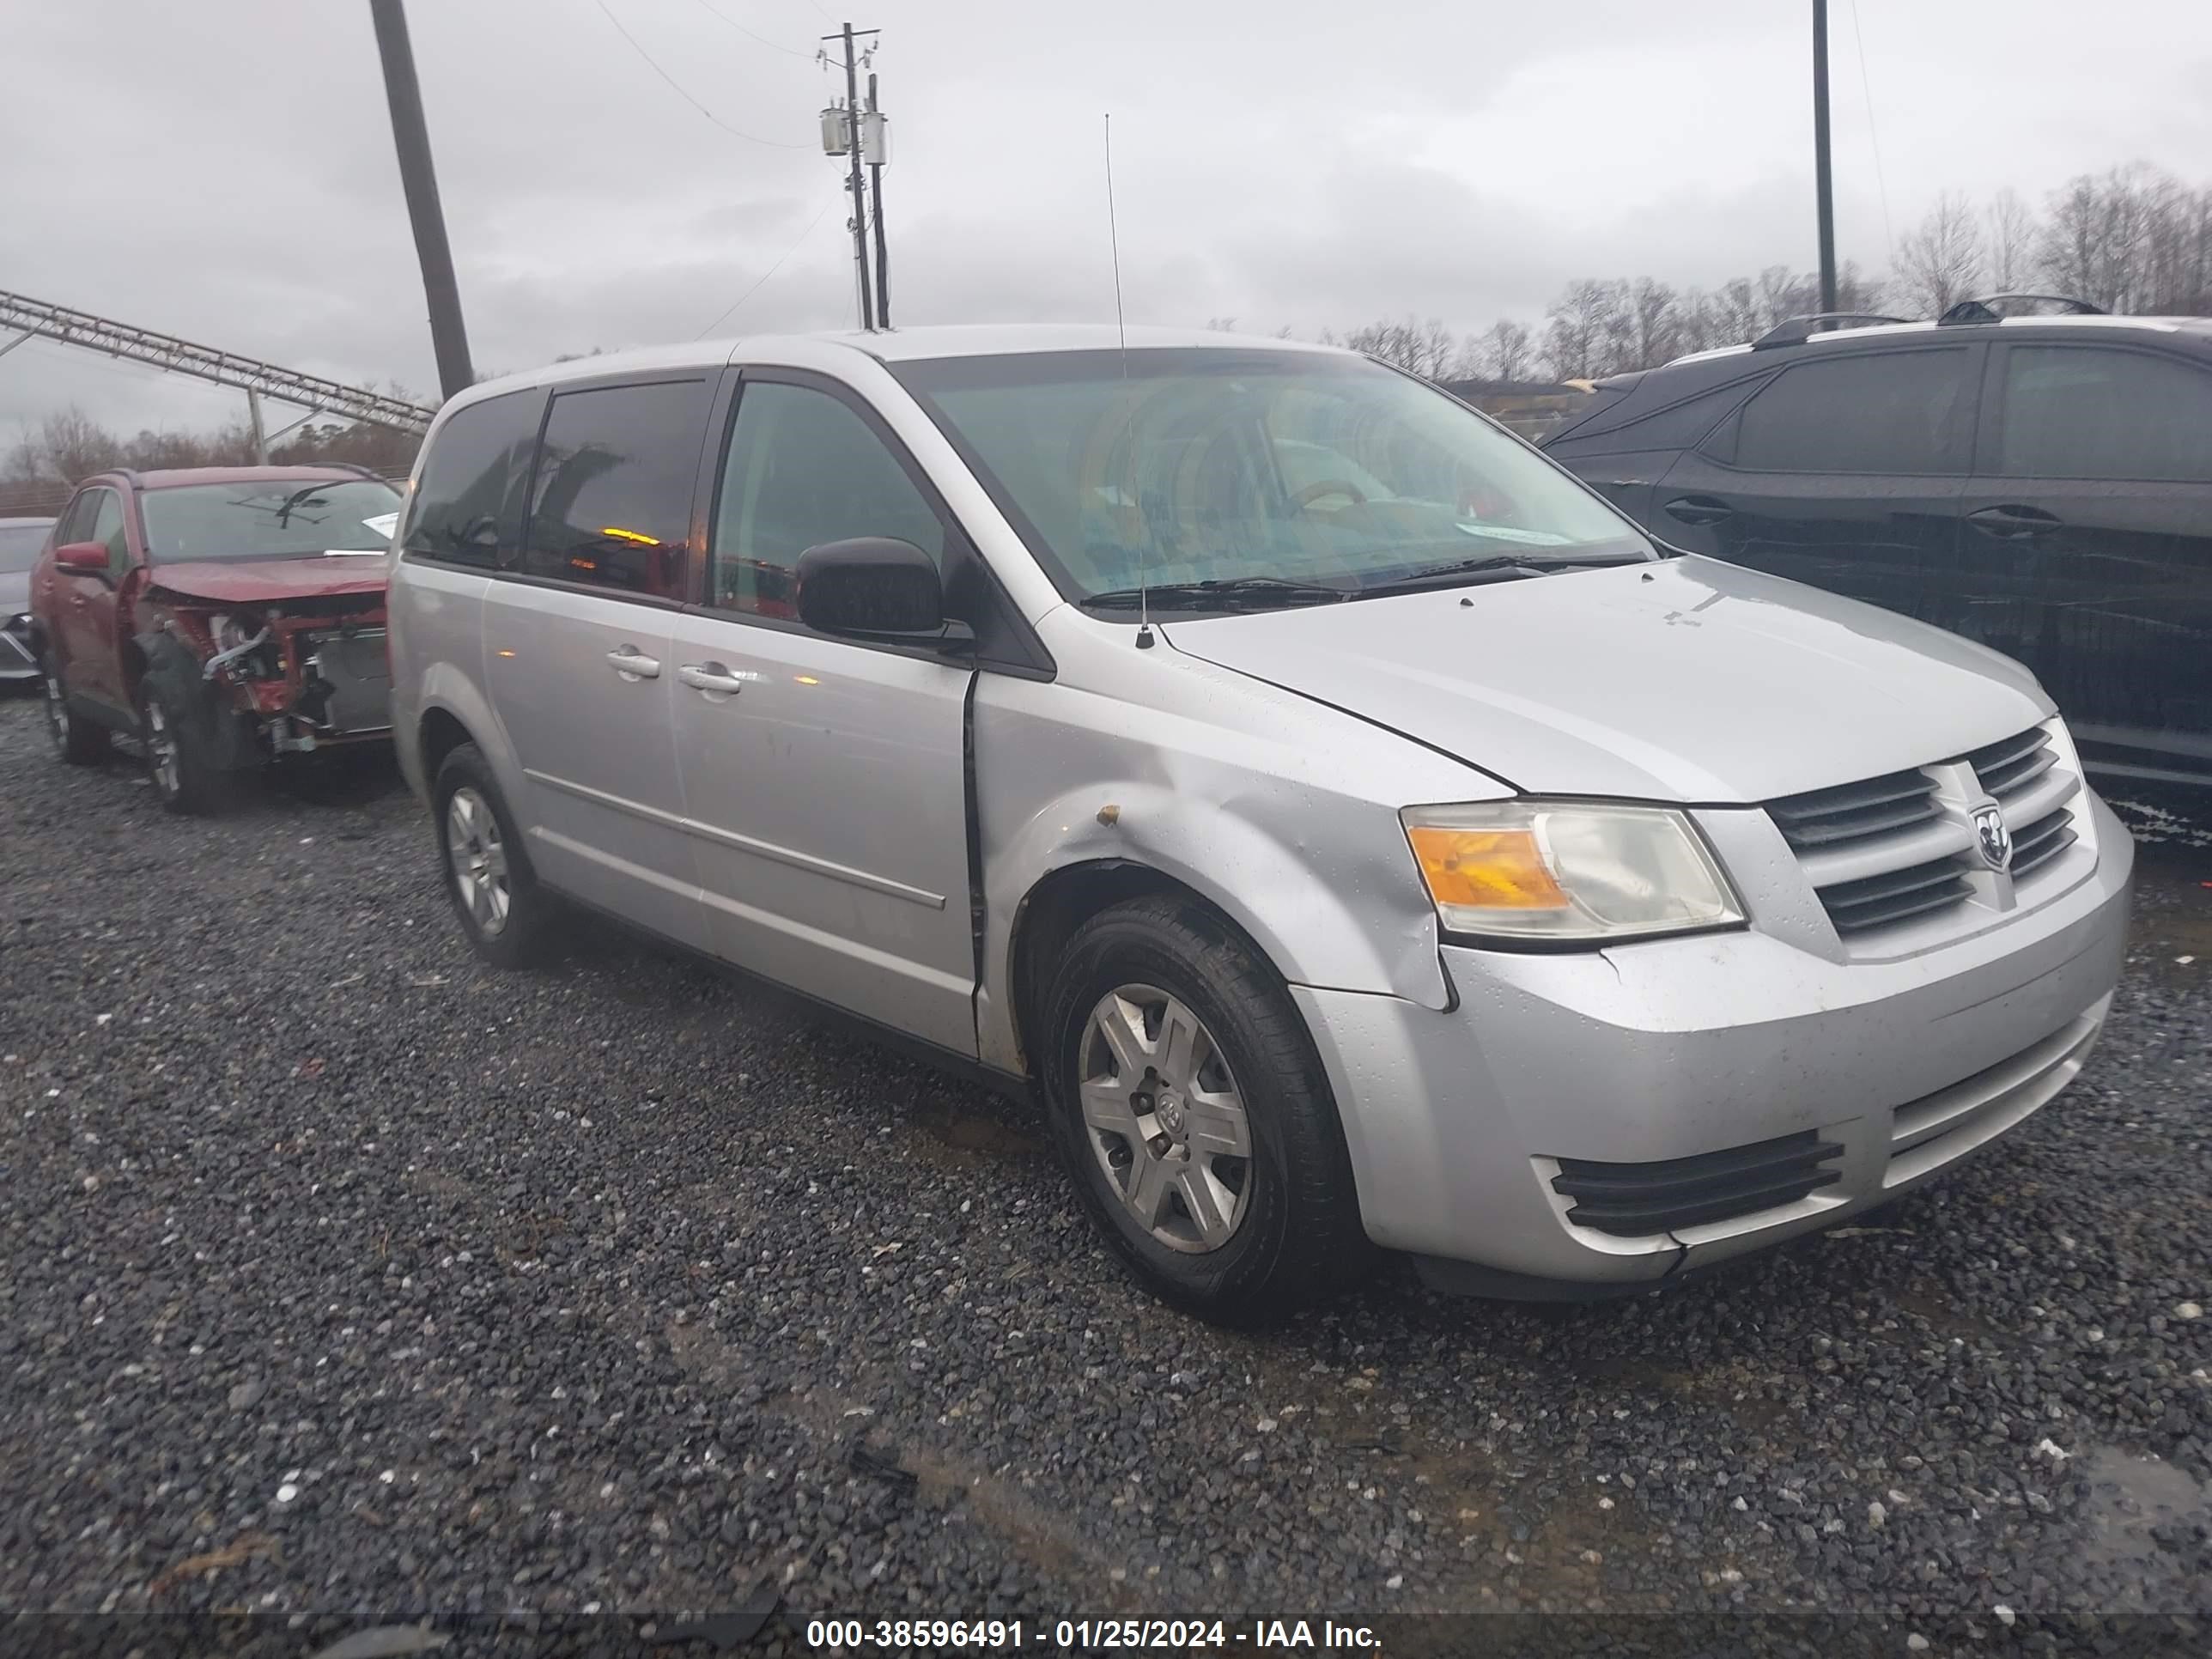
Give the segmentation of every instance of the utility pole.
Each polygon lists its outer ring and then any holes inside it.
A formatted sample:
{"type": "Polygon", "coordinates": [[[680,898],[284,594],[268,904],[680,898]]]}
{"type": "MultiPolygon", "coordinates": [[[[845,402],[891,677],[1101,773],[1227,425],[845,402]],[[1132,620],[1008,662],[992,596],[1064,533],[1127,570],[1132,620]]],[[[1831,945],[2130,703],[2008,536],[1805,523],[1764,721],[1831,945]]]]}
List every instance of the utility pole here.
{"type": "Polygon", "coordinates": [[[251,442],[256,465],[266,466],[270,462],[269,442],[264,426],[260,398],[258,391],[249,386],[246,390],[251,442]]]}
{"type": "Polygon", "coordinates": [[[872,138],[868,161],[871,185],[875,263],[877,326],[887,330],[891,326],[888,292],[887,251],[882,208],[882,185],[884,168],[887,157],[888,130],[878,107],[878,77],[872,71],[868,77],[867,110],[870,118],[866,125],[872,138]]]}
{"type": "Polygon", "coordinates": [[[369,0],[382,65],[400,173],[421,266],[442,396],[451,398],[474,381],[452,257],[435,180],[421,95],[401,0],[369,0]]]}
{"type": "Polygon", "coordinates": [[[866,331],[876,326],[870,282],[867,235],[867,198],[864,182],[856,38],[875,36],[879,30],[856,30],[847,21],[837,34],[821,37],[826,41],[842,41],[847,87],[845,136],[849,163],[848,186],[852,198],[851,228],[853,232],[860,327],[866,331]]]}
{"type": "Polygon", "coordinates": [[[1813,0],[1814,39],[1813,43],[1814,110],[1820,276],[1820,310],[1830,313],[1838,310],[1837,271],[1834,242],[1827,40],[1827,0],[1813,0]]]}

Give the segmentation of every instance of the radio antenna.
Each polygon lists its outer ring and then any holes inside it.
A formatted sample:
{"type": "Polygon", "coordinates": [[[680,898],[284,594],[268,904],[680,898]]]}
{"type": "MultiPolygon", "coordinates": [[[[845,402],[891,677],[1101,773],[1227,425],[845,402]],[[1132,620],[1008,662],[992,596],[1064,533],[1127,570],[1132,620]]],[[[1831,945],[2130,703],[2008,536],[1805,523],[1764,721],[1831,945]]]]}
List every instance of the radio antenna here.
{"type": "MultiPolygon", "coordinates": [[[[1118,250],[1118,233],[1111,163],[1110,112],[1104,115],[1104,166],[1115,291],[1121,380],[1127,383],[1128,370],[1125,318],[1118,250]]],[[[1140,551],[1139,577],[1140,623],[1134,641],[1139,649],[1151,649],[1155,641],[1149,620],[1148,595],[1148,562],[1140,551]]]]}

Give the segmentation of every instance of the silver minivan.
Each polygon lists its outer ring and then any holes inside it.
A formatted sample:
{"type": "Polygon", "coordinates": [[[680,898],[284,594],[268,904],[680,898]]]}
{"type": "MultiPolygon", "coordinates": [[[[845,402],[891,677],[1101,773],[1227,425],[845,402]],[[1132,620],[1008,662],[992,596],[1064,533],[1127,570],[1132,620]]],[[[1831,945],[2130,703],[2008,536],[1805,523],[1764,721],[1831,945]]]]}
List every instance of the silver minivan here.
{"type": "Polygon", "coordinates": [[[1117,1255],[1164,1297],[1216,1317],[1258,1317],[1346,1281],[1379,1248],[1410,1255],[1432,1283],[1493,1295],[1570,1296],[1644,1287],[1849,1218],[1918,1183],[2044,1107],[2079,1072],[2104,1022],[2123,959],[2132,846],[2084,778],[2069,731],[2029,672],[1963,639],[1786,580],[1666,550],[1525,444],[1427,384],[1346,352],[1212,333],[997,327],[751,340],[592,358],[475,387],[445,405],[419,459],[391,571],[395,735],[410,781],[428,803],[459,925],[493,963],[529,961],[568,904],[586,907],[795,992],[1042,1103],[1084,1204],[1117,1255]]]}

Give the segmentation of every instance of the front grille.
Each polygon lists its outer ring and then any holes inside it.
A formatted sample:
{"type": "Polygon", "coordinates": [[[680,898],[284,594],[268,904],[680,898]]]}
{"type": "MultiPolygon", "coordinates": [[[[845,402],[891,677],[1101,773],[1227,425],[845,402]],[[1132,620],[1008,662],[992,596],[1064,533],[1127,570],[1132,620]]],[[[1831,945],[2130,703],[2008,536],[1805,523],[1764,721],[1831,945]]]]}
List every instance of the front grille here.
{"type": "Polygon", "coordinates": [[[1905,868],[1820,889],[1819,896],[1838,933],[1847,936],[1948,908],[1969,897],[1972,890],[1965,877],[1968,866],[1960,855],[1951,854],[1905,868]]]}
{"type": "Polygon", "coordinates": [[[1574,1201],[1567,1218],[1577,1225],[1619,1237],[1642,1237],[1735,1218],[1790,1204],[1840,1179],[1840,1170],[1824,1166],[1843,1149],[1810,1131],[1705,1154],[1647,1163],[1612,1163],[1560,1158],[1553,1190],[1574,1201]]]}
{"type": "Polygon", "coordinates": [[[2080,838],[2073,826],[2070,809],[2060,808],[2014,833],[2010,870],[2015,879],[2058,854],[2080,838]]]}
{"type": "Polygon", "coordinates": [[[2000,802],[2021,791],[2055,765],[2057,758],[2046,730],[2039,726],[1978,750],[1966,757],[1985,793],[2000,802]]]}
{"type": "Polygon", "coordinates": [[[1798,849],[1823,848],[1892,833],[1938,817],[1941,809],[1935,797],[1936,783],[1923,773],[1914,769],[1870,780],[1815,791],[1770,804],[1769,811],[1791,846],[1798,849]]]}

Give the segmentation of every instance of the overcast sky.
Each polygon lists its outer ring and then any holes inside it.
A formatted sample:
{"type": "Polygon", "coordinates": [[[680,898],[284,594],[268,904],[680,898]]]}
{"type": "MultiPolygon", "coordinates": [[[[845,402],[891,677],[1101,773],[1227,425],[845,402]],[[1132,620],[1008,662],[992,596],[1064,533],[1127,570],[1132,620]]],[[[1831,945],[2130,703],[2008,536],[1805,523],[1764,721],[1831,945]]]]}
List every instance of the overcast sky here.
{"type": "MultiPolygon", "coordinates": [[[[1131,320],[1312,331],[1409,313],[1473,330],[1506,314],[1532,321],[1571,277],[1649,273],[1687,284],[1814,258],[1808,5],[1800,0],[1587,0],[1547,8],[1489,0],[1124,0],[1111,8],[984,0],[878,0],[854,22],[883,29],[878,66],[896,146],[885,190],[896,322],[1109,319],[1113,302],[1101,160],[1101,114],[1111,110],[1124,283],[1131,320]]],[[[398,380],[434,399],[435,374],[366,0],[76,0],[10,7],[0,126],[0,286],[352,382],[398,380]]],[[[841,89],[812,58],[836,5],[805,0],[411,0],[410,22],[474,356],[482,373],[526,368],[568,351],[693,337],[782,259],[719,333],[846,325],[854,312],[838,165],[818,153],[817,111],[841,89]],[[609,11],[688,94],[751,142],[711,125],[624,41],[609,11]]],[[[1839,250],[1874,270],[1941,190],[2045,191],[2072,174],[2140,159],[2212,184],[2212,8],[2200,0],[1834,0],[1832,29],[1839,250]]],[[[0,444],[22,418],[72,401],[123,430],[234,419],[238,393],[36,341],[0,359],[0,444]]]]}

